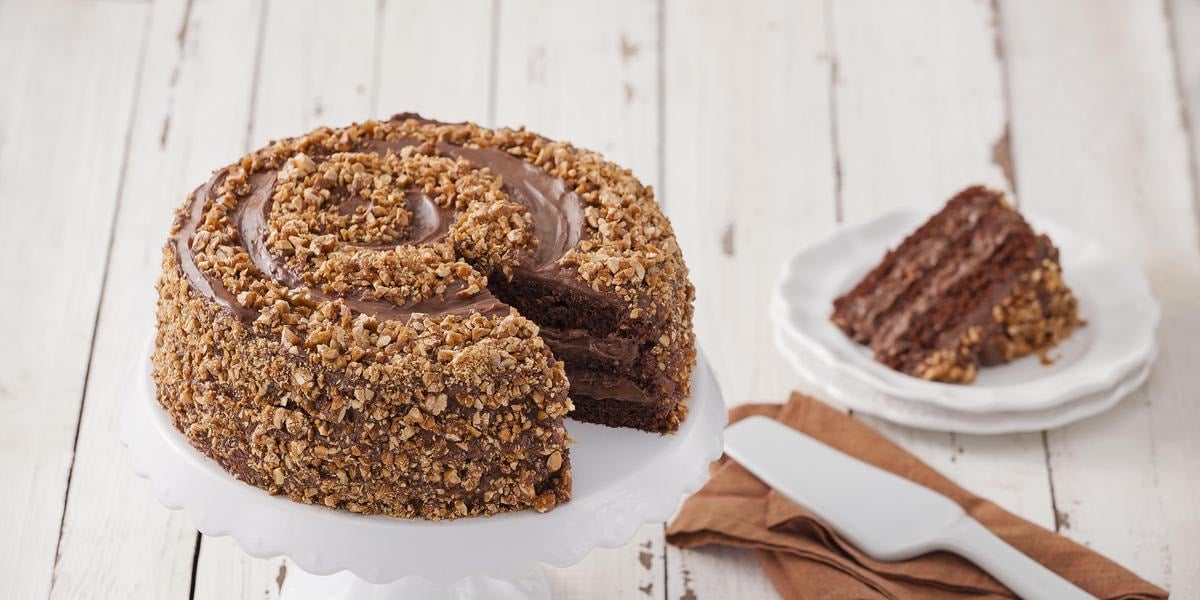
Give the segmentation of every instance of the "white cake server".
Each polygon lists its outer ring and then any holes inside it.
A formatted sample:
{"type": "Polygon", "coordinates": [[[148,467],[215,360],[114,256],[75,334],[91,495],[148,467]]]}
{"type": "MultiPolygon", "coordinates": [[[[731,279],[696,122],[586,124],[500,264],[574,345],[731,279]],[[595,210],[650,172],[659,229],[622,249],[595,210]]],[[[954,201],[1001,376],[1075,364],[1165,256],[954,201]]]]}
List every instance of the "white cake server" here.
{"type": "Polygon", "coordinates": [[[967,558],[1023,598],[1072,599],[1093,597],[1012,547],[965,513],[957,503],[931,490],[845,454],[770,418],[755,416],[740,421],[726,430],[724,443],[727,454],[772,488],[803,506],[864,553],[882,561],[899,561],[941,549],[967,558]]]}

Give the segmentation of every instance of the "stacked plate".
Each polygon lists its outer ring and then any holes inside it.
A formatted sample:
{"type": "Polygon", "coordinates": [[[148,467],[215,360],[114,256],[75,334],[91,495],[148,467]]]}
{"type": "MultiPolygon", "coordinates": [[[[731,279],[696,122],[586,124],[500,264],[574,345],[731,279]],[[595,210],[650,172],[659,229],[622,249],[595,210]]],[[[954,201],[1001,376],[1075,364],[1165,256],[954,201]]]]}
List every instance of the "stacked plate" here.
{"type": "Polygon", "coordinates": [[[1000,366],[981,368],[974,383],[963,385],[927,381],[895,371],[875,361],[869,348],[854,342],[830,321],[833,300],[852,286],[929,216],[916,211],[894,212],[859,225],[841,227],[822,240],[792,256],[785,265],[771,307],[777,346],[795,369],[830,399],[853,409],[907,425],[929,429],[989,434],[1054,428],[1107,410],[1145,381],[1157,352],[1155,333],[1160,311],[1145,277],[1137,267],[1106,252],[1098,244],[1044,220],[1027,216],[1034,228],[1049,235],[1059,249],[1065,281],[1076,293],[1086,325],[1049,353],[1054,362],[1045,366],[1037,356],[1028,356],[1000,366]]]}

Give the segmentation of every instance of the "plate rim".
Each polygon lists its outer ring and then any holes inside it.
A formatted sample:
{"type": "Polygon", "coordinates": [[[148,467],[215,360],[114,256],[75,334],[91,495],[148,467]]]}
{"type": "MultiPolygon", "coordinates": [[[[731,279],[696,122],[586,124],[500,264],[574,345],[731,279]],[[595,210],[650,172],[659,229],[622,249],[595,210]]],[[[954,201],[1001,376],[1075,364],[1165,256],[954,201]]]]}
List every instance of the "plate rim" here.
{"type": "Polygon", "coordinates": [[[965,433],[973,435],[999,435],[1043,431],[1065,426],[1100,414],[1114,407],[1142,386],[1152,372],[1154,356],[1130,373],[1113,388],[1073,399],[1060,405],[1041,410],[1019,411],[986,414],[968,413],[955,414],[940,407],[922,404],[871,388],[871,392],[923,411],[932,411],[936,417],[922,417],[919,412],[900,412],[881,403],[870,393],[860,394],[846,389],[844,382],[834,381],[836,374],[823,376],[804,366],[818,360],[796,354],[777,330],[774,337],[775,344],[789,366],[825,396],[851,409],[905,426],[930,431],[965,433]]]}

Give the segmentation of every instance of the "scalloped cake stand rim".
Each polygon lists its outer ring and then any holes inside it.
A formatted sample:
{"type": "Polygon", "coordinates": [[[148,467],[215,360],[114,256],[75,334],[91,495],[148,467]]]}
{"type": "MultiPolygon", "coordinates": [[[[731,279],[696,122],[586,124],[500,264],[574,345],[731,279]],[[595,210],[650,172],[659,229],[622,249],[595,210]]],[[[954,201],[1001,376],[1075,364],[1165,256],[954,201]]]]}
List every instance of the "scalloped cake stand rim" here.
{"type": "Polygon", "coordinates": [[[573,500],[543,515],[530,511],[438,522],[368,516],[297,503],[238,481],[187,443],[156,400],[146,348],[131,368],[119,398],[121,439],[129,451],[135,473],[149,481],[160,501],[170,509],[186,509],[197,529],[209,536],[231,535],[248,555],[263,558],[285,555],[307,574],[326,575],[345,570],[372,584],[387,584],[415,574],[443,585],[477,575],[502,580],[521,579],[540,563],[561,567],[580,562],[593,547],[620,547],[629,541],[643,523],[665,522],[674,512],[683,496],[698,489],[707,480],[709,463],[721,455],[726,413],[719,387],[702,354],[693,375],[690,414],[675,435],[667,436],[569,421],[567,428],[573,439],[573,500]]]}

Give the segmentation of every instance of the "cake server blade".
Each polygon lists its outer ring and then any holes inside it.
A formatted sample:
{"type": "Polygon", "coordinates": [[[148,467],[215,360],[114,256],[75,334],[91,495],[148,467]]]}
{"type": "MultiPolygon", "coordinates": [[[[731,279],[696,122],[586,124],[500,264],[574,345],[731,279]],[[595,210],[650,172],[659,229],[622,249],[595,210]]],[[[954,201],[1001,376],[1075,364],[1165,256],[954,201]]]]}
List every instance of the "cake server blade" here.
{"type": "Polygon", "coordinates": [[[921,485],[861,461],[767,417],[754,416],[730,426],[725,432],[725,449],[727,454],[765,483],[807,509],[860,550],[881,561],[899,561],[942,549],[967,558],[1023,598],[1093,598],[1087,593],[1010,546],[964,512],[956,502],[921,485]]]}

